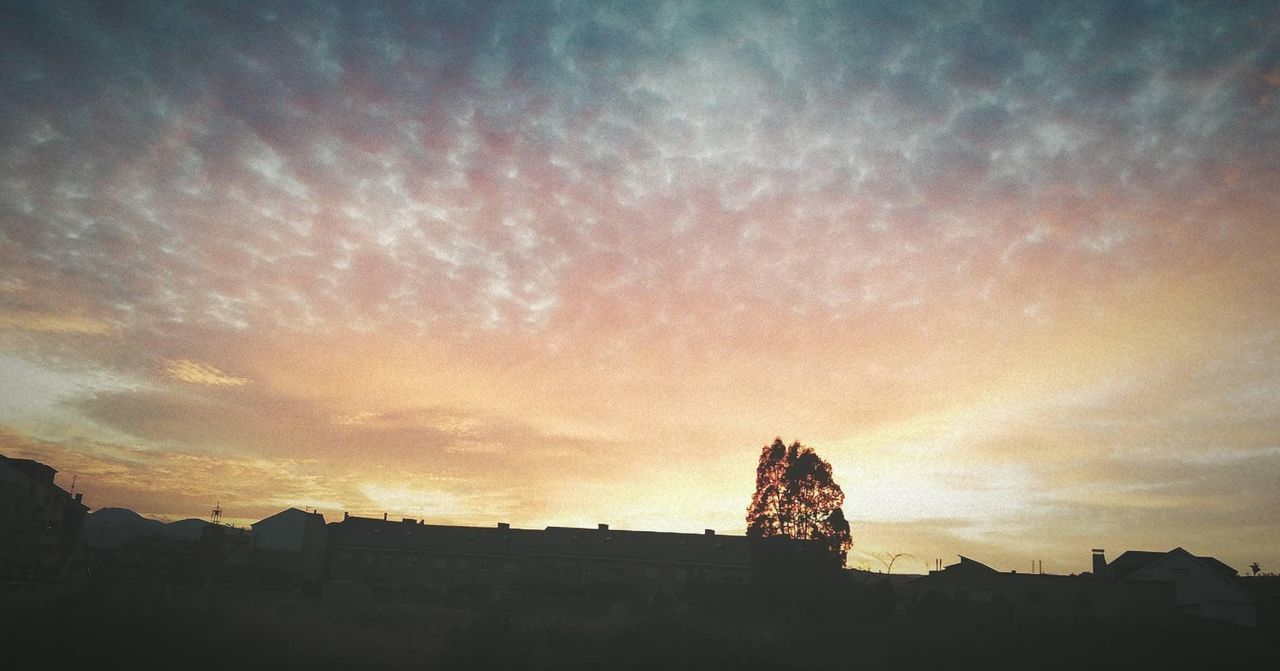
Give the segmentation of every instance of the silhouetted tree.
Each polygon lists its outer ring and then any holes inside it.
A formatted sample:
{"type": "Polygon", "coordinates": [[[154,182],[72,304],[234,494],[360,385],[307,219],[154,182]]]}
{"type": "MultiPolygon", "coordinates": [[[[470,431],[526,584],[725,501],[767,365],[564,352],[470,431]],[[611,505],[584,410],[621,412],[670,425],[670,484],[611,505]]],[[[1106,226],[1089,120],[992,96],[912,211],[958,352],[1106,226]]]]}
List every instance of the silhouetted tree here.
{"type": "Polygon", "coordinates": [[[796,442],[788,446],[778,439],[763,448],[757,470],[756,490],[747,515],[748,537],[758,541],[776,538],[815,542],[835,567],[843,567],[848,551],[852,544],[849,525],[841,509],[844,501],[843,490],[832,479],[831,466],[811,449],[796,442]]]}
{"type": "Polygon", "coordinates": [[[1257,576],[1261,570],[1261,568],[1258,562],[1254,562],[1248,566],[1251,569],[1252,575],[1257,576]]]}

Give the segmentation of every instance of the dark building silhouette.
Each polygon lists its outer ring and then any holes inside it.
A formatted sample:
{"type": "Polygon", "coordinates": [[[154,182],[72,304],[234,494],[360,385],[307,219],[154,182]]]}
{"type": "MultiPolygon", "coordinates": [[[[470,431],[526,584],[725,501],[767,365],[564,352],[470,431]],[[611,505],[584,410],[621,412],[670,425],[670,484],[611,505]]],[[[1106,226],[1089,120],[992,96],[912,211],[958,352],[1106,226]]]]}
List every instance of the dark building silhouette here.
{"type": "Polygon", "coordinates": [[[326,587],[328,592],[447,591],[466,589],[497,594],[520,587],[553,586],[557,588],[615,588],[649,595],[674,594],[694,585],[745,584],[751,577],[751,558],[746,537],[717,535],[711,530],[698,534],[614,530],[603,524],[593,529],[551,527],[541,530],[511,528],[508,524],[486,527],[428,525],[412,519],[396,521],[345,516],[342,521],[329,524],[326,587]]]}
{"type": "Polygon", "coordinates": [[[1005,611],[1014,617],[1077,617],[1103,619],[1160,619],[1172,617],[1176,613],[1173,585],[1162,582],[1115,581],[1084,576],[1072,576],[1030,573],[1001,572],[974,560],[961,556],[959,562],[928,574],[909,583],[910,590],[920,597],[932,592],[1005,611]]]}
{"type": "Polygon", "coordinates": [[[196,583],[200,569],[199,541],[153,533],[128,539],[115,547],[93,550],[90,555],[90,573],[97,578],[115,583],[146,585],[191,584],[196,583]]]}
{"type": "Polygon", "coordinates": [[[317,589],[323,576],[327,539],[326,522],[321,514],[290,508],[252,524],[252,569],[258,584],[271,587],[317,589]]]}
{"type": "Polygon", "coordinates": [[[1172,585],[1178,610],[1185,615],[1251,627],[1257,626],[1257,597],[1238,582],[1238,571],[1213,557],[1197,556],[1179,547],[1166,552],[1126,551],[1110,563],[1106,563],[1104,551],[1099,549],[1093,550],[1094,577],[1117,583],[1141,583],[1156,582],[1172,585]]]}
{"type": "Polygon", "coordinates": [[[84,517],[88,509],[82,502],[80,494],[73,495],[54,484],[55,468],[30,459],[14,459],[0,455],[0,575],[21,576],[56,576],[63,573],[76,550],[84,517]]]}
{"type": "Polygon", "coordinates": [[[253,539],[249,530],[222,524],[208,523],[200,529],[200,535],[197,548],[198,560],[198,581],[205,582],[243,581],[250,565],[253,547],[253,539]]]}

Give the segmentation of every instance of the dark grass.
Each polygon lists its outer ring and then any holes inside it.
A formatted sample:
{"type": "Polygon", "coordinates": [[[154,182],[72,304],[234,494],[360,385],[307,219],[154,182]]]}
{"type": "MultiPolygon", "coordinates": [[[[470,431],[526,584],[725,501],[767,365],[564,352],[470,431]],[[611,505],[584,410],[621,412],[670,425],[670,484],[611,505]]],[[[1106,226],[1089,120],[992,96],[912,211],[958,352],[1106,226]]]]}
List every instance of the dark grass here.
{"type": "Polygon", "coordinates": [[[543,596],[498,602],[456,599],[409,603],[376,600],[338,605],[303,596],[216,589],[87,589],[71,594],[0,594],[0,623],[8,669],[607,669],[1133,669],[1280,668],[1275,632],[1180,620],[1160,625],[1063,620],[1020,621],[964,606],[898,608],[874,591],[784,599],[714,594],[690,601],[640,604],[578,599],[569,602],[543,596]]]}

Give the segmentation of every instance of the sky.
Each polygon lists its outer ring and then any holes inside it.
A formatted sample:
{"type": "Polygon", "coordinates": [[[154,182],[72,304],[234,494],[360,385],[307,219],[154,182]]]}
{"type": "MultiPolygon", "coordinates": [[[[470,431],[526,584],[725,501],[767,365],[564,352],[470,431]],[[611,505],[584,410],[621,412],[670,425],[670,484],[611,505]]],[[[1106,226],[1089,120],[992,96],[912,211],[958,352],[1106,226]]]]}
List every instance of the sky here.
{"type": "Polygon", "coordinates": [[[742,534],[761,448],[777,437],[807,444],[832,463],[853,533],[849,565],[882,569],[881,558],[905,552],[893,570],[917,572],[962,554],[1002,569],[1088,570],[1090,548],[1190,551],[1280,569],[1280,6],[1273,2],[864,2],[94,3],[67,1],[0,6],[0,453],[46,461],[95,508],[121,506],[166,519],[205,516],[219,502],[227,519],[246,524],[288,506],[462,524],[569,525],[742,534]]]}

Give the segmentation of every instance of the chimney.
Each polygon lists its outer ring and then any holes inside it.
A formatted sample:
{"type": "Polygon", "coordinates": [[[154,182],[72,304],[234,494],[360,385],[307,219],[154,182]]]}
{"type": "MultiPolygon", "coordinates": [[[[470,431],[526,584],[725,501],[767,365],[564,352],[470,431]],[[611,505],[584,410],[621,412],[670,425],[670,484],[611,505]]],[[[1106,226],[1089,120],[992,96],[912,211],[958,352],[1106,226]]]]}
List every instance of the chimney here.
{"type": "Polygon", "coordinates": [[[80,503],[82,503],[83,493],[75,493],[74,498],[75,502],[80,503]]]}
{"type": "Polygon", "coordinates": [[[601,523],[599,524],[598,525],[598,530],[605,531],[609,530],[609,525],[607,524],[601,523]]]}
{"type": "Polygon", "coordinates": [[[505,522],[501,522],[497,524],[497,528],[499,529],[506,530],[510,529],[510,524],[505,522]]]}
{"type": "Polygon", "coordinates": [[[705,529],[704,531],[704,535],[709,536],[714,536],[715,534],[716,533],[714,529],[705,529]]]}
{"type": "Polygon", "coordinates": [[[1092,572],[1095,577],[1100,578],[1110,578],[1110,573],[1109,568],[1105,559],[1104,550],[1096,548],[1092,550],[1092,572]]]}
{"type": "Polygon", "coordinates": [[[402,518],[402,523],[405,524],[411,525],[416,524],[416,520],[413,518],[402,518]]]}
{"type": "Polygon", "coordinates": [[[383,519],[384,523],[388,518],[388,514],[385,512],[384,512],[383,519]]]}
{"type": "Polygon", "coordinates": [[[343,519],[345,522],[348,518],[349,520],[349,512],[345,511],[344,510],[343,519]]]}

